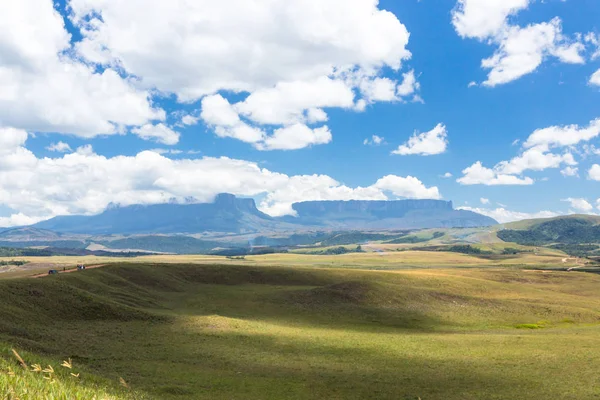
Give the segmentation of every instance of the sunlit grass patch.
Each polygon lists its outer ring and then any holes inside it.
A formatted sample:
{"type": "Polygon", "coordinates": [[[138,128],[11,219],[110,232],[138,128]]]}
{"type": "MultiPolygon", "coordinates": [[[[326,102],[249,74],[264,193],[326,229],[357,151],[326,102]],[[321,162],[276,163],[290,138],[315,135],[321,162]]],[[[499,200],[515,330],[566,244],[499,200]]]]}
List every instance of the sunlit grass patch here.
{"type": "Polygon", "coordinates": [[[142,395],[126,390],[109,389],[96,382],[97,378],[88,376],[77,369],[72,360],[68,359],[57,365],[48,364],[46,360],[34,362],[25,352],[23,357],[13,348],[9,353],[0,355],[0,399],[7,400],[30,400],[89,399],[93,400],[144,399],[142,395]]]}

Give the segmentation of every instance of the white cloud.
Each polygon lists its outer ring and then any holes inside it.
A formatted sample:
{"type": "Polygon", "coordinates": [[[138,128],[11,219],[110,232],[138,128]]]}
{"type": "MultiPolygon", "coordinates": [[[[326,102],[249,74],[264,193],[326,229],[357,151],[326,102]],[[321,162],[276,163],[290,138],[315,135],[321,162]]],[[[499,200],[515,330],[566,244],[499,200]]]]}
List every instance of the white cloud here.
{"type": "Polygon", "coordinates": [[[536,70],[547,57],[554,56],[564,63],[581,64],[585,62],[581,54],[585,47],[579,42],[568,42],[562,34],[561,22],[558,17],[547,23],[534,24],[523,28],[514,26],[509,28],[499,41],[499,47],[492,57],[482,60],[482,67],[490,70],[487,80],[482,84],[492,87],[513,81],[536,70]]]}
{"type": "Polygon", "coordinates": [[[550,211],[542,211],[531,213],[520,212],[508,210],[504,207],[493,209],[467,207],[459,207],[459,209],[467,210],[479,213],[490,217],[501,223],[508,223],[510,222],[528,219],[547,218],[555,217],[560,215],[559,213],[550,211]]]}
{"type": "MultiPolygon", "coordinates": [[[[220,106],[209,101],[202,101],[202,115],[218,136],[235,138],[251,143],[257,143],[293,130],[292,126],[318,124],[328,120],[327,109],[332,108],[361,111],[374,101],[397,101],[416,92],[418,87],[413,71],[405,72],[401,83],[392,75],[382,76],[384,72],[400,73],[403,62],[412,56],[407,47],[410,33],[394,14],[378,8],[378,1],[368,0],[272,0],[264,2],[250,2],[239,0],[210,1],[164,0],[71,0],[72,20],[82,31],[83,39],[77,46],[78,54],[87,60],[109,66],[114,66],[139,79],[142,87],[155,88],[162,93],[174,93],[180,102],[190,102],[208,96],[214,101],[218,93],[236,93],[236,103],[224,105],[220,117],[204,108],[220,106]]],[[[311,127],[302,130],[294,129],[303,135],[310,129],[317,133],[329,129],[325,126],[311,127]]],[[[323,140],[300,140],[308,145],[328,142],[323,140]]],[[[187,117],[182,124],[195,124],[195,117],[187,117]]]]}
{"type": "MultiPolygon", "coordinates": [[[[236,111],[253,122],[261,124],[287,125],[307,121],[307,110],[320,109],[324,107],[352,108],[354,104],[354,92],[342,81],[332,79],[328,77],[320,77],[312,81],[279,82],[274,88],[259,89],[248,96],[245,100],[234,105],[236,111]]],[[[378,86],[381,81],[390,80],[386,78],[377,78],[368,82],[375,87],[373,95],[377,97],[373,100],[384,100],[389,101],[392,99],[385,99],[378,86]]],[[[320,119],[314,122],[321,122],[320,119]]]]}
{"type": "Polygon", "coordinates": [[[510,82],[535,71],[546,58],[553,57],[564,63],[581,64],[585,62],[583,54],[585,47],[578,35],[574,41],[564,36],[562,32],[561,20],[557,17],[548,22],[537,23],[523,27],[512,25],[508,18],[527,8],[533,2],[530,0],[458,0],[457,4],[452,13],[452,22],[458,34],[464,38],[472,38],[499,46],[492,56],[481,61],[481,67],[490,70],[488,78],[481,84],[492,87],[510,82]]]}
{"type": "Polygon", "coordinates": [[[124,127],[143,125],[152,120],[165,119],[164,111],[152,106],[149,92],[137,87],[133,79],[123,78],[112,67],[98,69],[80,62],[71,55],[70,35],[66,31],[62,16],[54,9],[51,1],[47,0],[12,1],[0,12],[0,126],[9,126],[34,131],[67,133],[84,137],[123,133],[124,127]]]}
{"type": "Polygon", "coordinates": [[[204,97],[201,104],[201,118],[209,125],[232,127],[241,123],[239,116],[227,99],[217,93],[216,95],[204,97]]]}
{"type": "Polygon", "coordinates": [[[377,135],[372,135],[372,137],[370,138],[364,139],[363,144],[363,145],[367,145],[378,146],[386,143],[384,137],[381,137],[377,135]]]}
{"type": "Polygon", "coordinates": [[[401,98],[403,98],[414,94],[420,90],[420,85],[416,78],[414,70],[410,70],[409,72],[403,74],[403,79],[401,84],[397,86],[396,91],[396,95],[401,98]]]}
{"type": "Polygon", "coordinates": [[[461,37],[484,39],[498,34],[505,28],[507,18],[528,7],[531,0],[458,0],[455,8],[452,13],[452,21],[455,28],[461,37]]]}
{"type": "Polygon", "coordinates": [[[392,152],[393,154],[406,155],[430,155],[441,154],[445,152],[448,144],[446,127],[442,124],[439,124],[430,131],[419,134],[415,133],[408,141],[408,142],[400,146],[392,152]]]}
{"type": "Polygon", "coordinates": [[[577,162],[571,151],[583,154],[595,154],[597,149],[592,145],[584,145],[581,152],[573,147],[583,142],[587,142],[600,136],[600,118],[590,122],[586,128],[578,125],[554,126],[535,130],[524,143],[520,154],[507,161],[502,161],[496,164],[492,169],[486,168],[479,161],[463,171],[465,176],[457,181],[463,184],[485,184],[489,185],[508,184],[533,184],[533,179],[519,176],[526,171],[541,171],[551,168],[562,168],[561,173],[565,176],[578,176],[577,162]],[[566,147],[570,149],[561,154],[552,153],[549,149],[566,147]]]}
{"type": "Polygon", "coordinates": [[[0,127],[0,155],[5,155],[10,154],[24,145],[28,137],[27,132],[23,130],[11,128],[4,128],[0,127]]]}
{"type": "Polygon", "coordinates": [[[155,148],[148,151],[154,152],[161,155],[165,154],[176,155],[182,154],[183,152],[182,150],[174,149],[155,148]]]}
{"type": "Polygon", "coordinates": [[[392,192],[395,196],[409,198],[441,199],[441,196],[437,187],[432,187],[428,188],[418,179],[412,176],[402,177],[394,175],[387,175],[376,182],[372,187],[386,191],[392,192]]]}
{"type": "Polygon", "coordinates": [[[508,174],[503,174],[491,169],[484,167],[479,160],[475,164],[463,170],[463,177],[457,179],[457,182],[463,185],[479,185],[479,184],[491,186],[496,185],[531,185],[535,182],[531,178],[527,177],[520,178],[520,177],[508,174]]]}
{"type": "Polygon", "coordinates": [[[178,143],[179,141],[180,134],[174,131],[165,125],[161,123],[155,125],[149,124],[144,125],[140,127],[132,129],[131,132],[145,140],[152,140],[156,142],[168,145],[173,145],[178,143]]]}
{"type": "Polygon", "coordinates": [[[329,143],[332,139],[332,135],[327,126],[312,129],[302,123],[280,128],[275,130],[273,134],[260,143],[255,146],[260,150],[292,150],[301,149],[309,146],[329,143]]]}
{"type": "Polygon", "coordinates": [[[63,153],[72,151],[71,147],[67,143],[60,141],[59,142],[53,143],[49,145],[49,146],[45,148],[49,151],[55,152],[59,152],[63,153]]]}
{"type": "Polygon", "coordinates": [[[101,212],[111,202],[124,205],[164,203],[173,198],[182,200],[191,196],[201,201],[210,201],[217,193],[227,192],[243,196],[267,195],[260,204],[261,209],[273,215],[291,214],[291,204],[296,201],[325,199],[329,200],[409,198],[441,198],[438,187],[428,187],[415,177],[385,176],[369,187],[348,187],[325,175],[301,175],[291,176],[259,167],[256,163],[224,157],[218,158],[206,157],[194,159],[171,159],[158,154],[161,150],[142,152],[134,156],[117,156],[110,158],[99,155],[88,145],[78,148],[75,152],[55,158],[38,158],[24,146],[28,135],[22,130],[1,130],[0,138],[0,203],[15,211],[13,216],[0,218],[0,225],[22,225],[57,215],[90,214],[101,212]],[[119,177],[110,180],[105,177],[119,177]]]}
{"type": "Polygon", "coordinates": [[[391,79],[383,77],[385,78],[365,79],[360,86],[361,93],[368,102],[385,101],[389,102],[397,100],[396,91],[397,82],[391,79]]]}
{"type": "Polygon", "coordinates": [[[600,165],[596,164],[594,164],[590,169],[588,172],[588,175],[589,179],[597,181],[600,181],[600,165]]]}
{"type": "Polygon", "coordinates": [[[586,199],[580,198],[567,198],[560,201],[571,203],[570,204],[570,205],[575,211],[580,212],[588,213],[592,211],[594,208],[586,199]]]}
{"type": "Polygon", "coordinates": [[[187,114],[188,115],[183,115],[181,118],[181,124],[186,125],[188,126],[197,124],[199,118],[195,116],[187,114]]]}
{"type": "Polygon", "coordinates": [[[600,86],[600,69],[598,69],[595,73],[594,72],[590,78],[589,83],[593,85],[600,86]]]}
{"type": "Polygon", "coordinates": [[[453,174],[449,172],[444,173],[446,174],[441,175],[442,178],[448,179],[453,177],[453,174]]]}
{"type": "Polygon", "coordinates": [[[331,74],[334,68],[356,65],[364,69],[378,68],[384,64],[398,69],[402,60],[411,56],[406,47],[409,36],[407,30],[392,13],[378,9],[376,2],[369,0],[275,0],[268,2],[248,2],[241,0],[226,0],[218,2],[203,0],[191,2],[182,0],[164,1],[132,0],[125,3],[119,0],[71,0],[75,23],[84,27],[84,41],[79,47],[81,53],[89,59],[116,62],[151,86],[173,93],[186,100],[194,99],[223,90],[252,92],[261,89],[273,87],[280,82],[306,81],[331,74]]]}
{"type": "Polygon", "coordinates": [[[490,200],[486,198],[480,198],[480,199],[481,204],[488,205],[486,204],[490,204],[490,200]]]}
{"type": "Polygon", "coordinates": [[[591,59],[594,60],[600,57],[600,35],[590,32],[591,33],[587,33],[584,37],[585,42],[589,44],[593,47],[594,47],[594,51],[592,55],[591,54],[591,59]]]}
{"type": "Polygon", "coordinates": [[[561,170],[561,174],[566,177],[569,177],[578,176],[578,168],[574,167],[569,167],[569,166],[561,170]]]}
{"type": "Polygon", "coordinates": [[[494,168],[498,173],[511,175],[520,174],[527,170],[542,171],[549,168],[557,168],[564,164],[570,166],[578,165],[571,153],[567,153],[560,155],[547,152],[541,147],[535,147],[525,151],[520,155],[508,161],[503,161],[496,165],[494,168]]]}
{"type": "Polygon", "coordinates": [[[591,121],[587,127],[581,127],[578,125],[556,126],[552,126],[534,131],[525,142],[523,146],[526,148],[530,148],[538,146],[560,147],[576,145],[583,141],[589,141],[600,136],[600,119],[596,119],[591,121]]]}

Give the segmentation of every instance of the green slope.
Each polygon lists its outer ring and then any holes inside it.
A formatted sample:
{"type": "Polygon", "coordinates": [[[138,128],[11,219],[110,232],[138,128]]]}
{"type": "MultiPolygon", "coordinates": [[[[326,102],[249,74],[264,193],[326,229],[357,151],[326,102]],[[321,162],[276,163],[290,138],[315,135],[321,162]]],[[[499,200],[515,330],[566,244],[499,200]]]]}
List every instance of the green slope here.
{"type": "Polygon", "coordinates": [[[504,229],[497,232],[497,237],[506,242],[512,242],[528,246],[547,246],[575,256],[592,256],[600,254],[600,216],[574,215],[573,216],[561,217],[549,219],[525,221],[509,225],[504,229]]]}
{"type": "MultiPolygon", "coordinates": [[[[429,270],[392,272],[272,267],[161,265],[122,265],[38,279],[0,281],[0,342],[26,350],[28,361],[70,359],[86,373],[114,383],[122,376],[136,393],[159,399],[303,399],[326,398],[435,399],[526,398],[591,398],[599,393],[596,384],[600,360],[589,352],[600,345],[600,276],[575,273],[548,273],[511,270],[429,270]]],[[[8,363],[17,366],[5,349],[0,369],[8,363]]]]}

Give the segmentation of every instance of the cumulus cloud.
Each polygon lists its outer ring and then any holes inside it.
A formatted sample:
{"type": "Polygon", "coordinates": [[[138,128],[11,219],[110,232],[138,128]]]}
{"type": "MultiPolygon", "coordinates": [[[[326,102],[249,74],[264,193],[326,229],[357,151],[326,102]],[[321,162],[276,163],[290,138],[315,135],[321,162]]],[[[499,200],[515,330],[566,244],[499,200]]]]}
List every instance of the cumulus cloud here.
{"type": "Polygon", "coordinates": [[[571,177],[578,176],[578,173],[579,169],[575,167],[569,167],[569,166],[561,170],[561,174],[566,177],[571,177]]]}
{"type": "Polygon", "coordinates": [[[60,141],[58,142],[50,144],[48,147],[45,148],[49,151],[63,153],[72,151],[72,150],[69,144],[68,144],[64,142],[60,141]]]}
{"type": "MultiPolygon", "coordinates": [[[[322,136],[314,140],[318,133],[329,129],[325,126],[310,126],[327,121],[329,108],[363,111],[369,103],[396,101],[415,95],[419,88],[414,71],[405,72],[399,80],[403,62],[412,56],[407,47],[410,33],[395,15],[378,7],[378,2],[369,0],[276,0],[265,2],[249,2],[241,0],[227,0],[216,2],[208,0],[190,1],[134,0],[123,2],[119,0],[71,0],[71,20],[81,31],[83,38],[76,46],[77,53],[87,61],[109,67],[115,66],[138,79],[141,87],[158,89],[161,93],[174,93],[180,102],[189,102],[226,93],[236,93],[236,102],[229,105],[229,119],[206,121],[218,136],[236,138],[253,144],[260,142],[258,148],[296,148],[301,141],[309,145],[326,143],[322,136]],[[293,143],[281,144],[282,133],[299,132],[303,137],[293,143]],[[267,145],[263,139],[280,143],[276,147],[267,145]],[[313,131],[313,140],[305,140],[308,130],[313,131]]],[[[205,112],[205,108],[216,105],[202,101],[202,116],[209,118],[214,110],[205,112]]],[[[195,124],[194,117],[187,117],[183,124],[195,124]]]]}
{"type": "Polygon", "coordinates": [[[480,198],[480,199],[481,204],[488,205],[486,204],[490,204],[490,200],[486,198],[480,198]]]}
{"type": "Polygon", "coordinates": [[[407,143],[401,145],[391,153],[401,155],[425,155],[423,156],[441,154],[445,152],[448,144],[447,133],[446,127],[442,124],[439,124],[430,131],[418,134],[417,132],[409,139],[407,143]]]}
{"type": "Polygon", "coordinates": [[[531,178],[527,177],[520,178],[520,177],[512,175],[499,173],[498,171],[484,167],[480,161],[477,161],[476,163],[462,171],[463,175],[461,178],[457,179],[457,182],[463,185],[486,185],[490,186],[497,185],[531,185],[535,182],[531,178]]]}
{"type": "Polygon", "coordinates": [[[441,196],[437,187],[433,187],[427,188],[418,178],[410,176],[404,177],[393,175],[387,175],[376,182],[373,186],[378,189],[391,192],[397,197],[412,198],[441,199],[441,196]]]}
{"type": "Polygon", "coordinates": [[[51,1],[47,0],[12,1],[0,12],[0,125],[42,132],[60,132],[88,138],[93,136],[124,133],[125,127],[142,125],[154,120],[165,119],[164,111],[152,105],[149,91],[138,87],[133,78],[124,78],[111,66],[100,68],[80,62],[78,58],[72,55],[71,38],[65,27],[62,16],[54,9],[51,1]]]}
{"type": "Polygon", "coordinates": [[[589,179],[597,181],[600,181],[600,165],[596,164],[595,164],[589,169],[588,174],[589,179]]]}
{"type": "Polygon", "coordinates": [[[332,139],[331,132],[327,126],[312,129],[304,124],[296,124],[280,128],[275,130],[271,136],[265,138],[263,142],[257,143],[256,147],[260,150],[292,150],[301,149],[309,146],[329,143],[332,139]]]}
{"type": "Polygon", "coordinates": [[[13,215],[0,219],[0,225],[21,225],[58,215],[91,214],[101,212],[111,203],[118,203],[123,205],[164,203],[173,198],[181,200],[192,197],[202,201],[211,201],[219,192],[227,192],[242,196],[265,195],[259,206],[262,210],[273,215],[283,215],[292,213],[291,204],[296,201],[309,200],[386,199],[400,198],[441,198],[438,187],[429,187],[414,177],[386,176],[367,187],[349,187],[326,175],[299,175],[291,176],[259,167],[256,163],[224,157],[216,158],[211,157],[171,159],[160,154],[161,150],[145,151],[133,156],[106,157],[95,153],[90,145],[82,146],[74,152],[55,158],[39,158],[26,148],[27,132],[13,129],[2,129],[0,133],[0,204],[14,210],[13,215]]]}
{"type": "Polygon", "coordinates": [[[148,124],[132,129],[132,133],[136,135],[145,140],[150,140],[167,145],[173,145],[178,143],[179,141],[180,134],[172,130],[172,129],[161,123],[155,125],[151,124],[148,124]]]}
{"type": "MultiPolygon", "coordinates": [[[[584,144],[579,151],[577,146],[600,136],[600,119],[594,119],[588,125],[583,127],[578,125],[554,126],[535,130],[523,143],[520,154],[509,160],[499,162],[491,169],[483,166],[481,162],[476,163],[462,172],[466,175],[457,182],[468,185],[475,184],[497,185],[504,184],[533,184],[533,179],[520,176],[527,171],[542,171],[548,169],[562,168],[560,173],[564,176],[577,176],[579,171],[577,167],[578,163],[572,153],[589,154],[596,154],[596,148],[592,145],[584,144]],[[561,148],[567,148],[560,154],[555,151],[561,148]],[[486,179],[490,179],[490,183],[485,183],[486,179]]],[[[590,180],[595,175],[590,171],[590,180]]]]}
{"type": "Polygon", "coordinates": [[[28,137],[27,132],[23,130],[12,128],[0,128],[0,155],[7,155],[13,153],[23,145],[24,145],[28,137]]]}
{"type": "Polygon", "coordinates": [[[536,70],[547,57],[552,56],[565,63],[580,64],[586,62],[581,54],[585,49],[584,45],[579,42],[569,42],[562,33],[561,21],[558,17],[549,22],[530,25],[524,28],[516,27],[510,27],[499,41],[499,47],[491,58],[482,60],[482,67],[490,70],[487,80],[482,84],[492,87],[513,81],[536,70]]]}
{"type": "Polygon", "coordinates": [[[505,28],[507,18],[528,7],[531,0],[458,0],[455,8],[452,13],[452,22],[458,34],[462,37],[484,39],[498,34],[505,28]]]}
{"type": "Polygon", "coordinates": [[[590,78],[589,83],[593,85],[600,86],[600,69],[593,73],[592,76],[590,78]]]}
{"type": "MultiPolygon", "coordinates": [[[[412,95],[416,93],[420,90],[420,85],[416,78],[414,70],[410,70],[409,72],[403,74],[403,79],[400,85],[397,86],[396,91],[396,95],[400,98],[404,98],[408,96],[412,95]]],[[[418,97],[413,97],[413,100],[418,100],[418,97]]]]}
{"type": "Polygon", "coordinates": [[[559,213],[551,211],[541,211],[533,213],[520,212],[516,211],[508,210],[504,207],[497,208],[493,209],[485,208],[463,207],[459,207],[458,209],[473,211],[490,217],[501,223],[507,223],[526,219],[549,218],[559,216],[559,213]]]}
{"type": "Polygon", "coordinates": [[[505,174],[509,175],[520,174],[527,170],[540,171],[550,168],[557,168],[563,165],[573,166],[577,164],[572,154],[567,152],[567,153],[559,155],[547,152],[543,147],[535,147],[525,151],[520,155],[508,161],[502,161],[493,168],[501,174],[505,174]]]}
{"type": "Polygon", "coordinates": [[[442,178],[447,179],[451,178],[454,176],[449,172],[444,173],[446,174],[441,175],[442,178]]]}
{"type": "Polygon", "coordinates": [[[585,60],[582,54],[586,49],[579,36],[574,39],[567,38],[562,32],[561,20],[557,17],[547,22],[533,24],[523,27],[512,25],[509,21],[509,17],[528,7],[532,0],[458,0],[457,4],[452,13],[452,22],[458,34],[464,38],[472,38],[499,46],[492,56],[481,61],[482,68],[490,70],[487,79],[481,84],[492,87],[510,82],[535,71],[546,58],[553,57],[564,63],[577,64],[583,64],[585,60]]]}
{"type": "Polygon", "coordinates": [[[591,212],[594,208],[592,204],[589,203],[586,199],[580,198],[569,198],[565,199],[560,200],[569,203],[571,208],[577,212],[582,212],[587,213],[591,212]]]}
{"type": "Polygon", "coordinates": [[[385,138],[377,135],[372,135],[372,137],[370,138],[364,139],[363,144],[364,145],[378,146],[384,144],[385,144],[385,138]]]}
{"type": "Polygon", "coordinates": [[[581,127],[575,124],[564,126],[552,126],[534,131],[525,142],[523,146],[526,148],[530,148],[538,146],[557,147],[571,146],[579,144],[581,142],[589,141],[600,136],[600,119],[596,119],[591,121],[587,127],[581,127]]]}

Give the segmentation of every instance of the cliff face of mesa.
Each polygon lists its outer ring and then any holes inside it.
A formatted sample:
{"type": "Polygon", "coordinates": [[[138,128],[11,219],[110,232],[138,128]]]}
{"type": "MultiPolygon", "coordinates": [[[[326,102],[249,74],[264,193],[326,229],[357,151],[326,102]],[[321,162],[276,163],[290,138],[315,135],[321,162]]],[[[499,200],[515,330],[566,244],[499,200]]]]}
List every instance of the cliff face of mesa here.
{"type": "Polygon", "coordinates": [[[432,200],[406,200],[384,201],[371,201],[351,200],[349,201],[311,201],[296,203],[292,206],[299,217],[320,217],[329,215],[333,216],[347,214],[368,215],[375,216],[379,218],[397,218],[405,216],[408,212],[416,210],[428,210],[433,212],[442,211],[452,211],[453,207],[452,202],[448,201],[432,200]]]}
{"type": "Polygon", "coordinates": [[[160,234],[209,232],[230,233],[242,233],[276,231],[291,231],[308,227],[345,229],[389,229],[451,227],[477,227],[497,224],[493,219],[472,212],[461,210],[454,210],[451,202],[436,200],[360,201],[310,201],[293,204],[296,215],[279,218],[274,218],[257,209],[254,199],[248,198],[239,198],[231,194],[224,193],[216,196],[212,203],[175,204],[171,203],[151,205],[111,206],[100,214],[91,216],[62,216],[38,223],[33,227],[64,233],[89,234],[160,234]]]}
{"type": "Polygon", "coordinates": [[[306,225],[329,226],[338,228],[367,229],[390,229],[452,227],[474,227],[494,225],[498,223],[491,218],[473,212],[461,210],[455,210],[451,201],[431,200],[404,200],[382,201],[366,201],[353,200],[349,201],[311,201],[296,203],[292,206],[296,213],[296,217],[287,217],[285,221],[306,225]]]}

